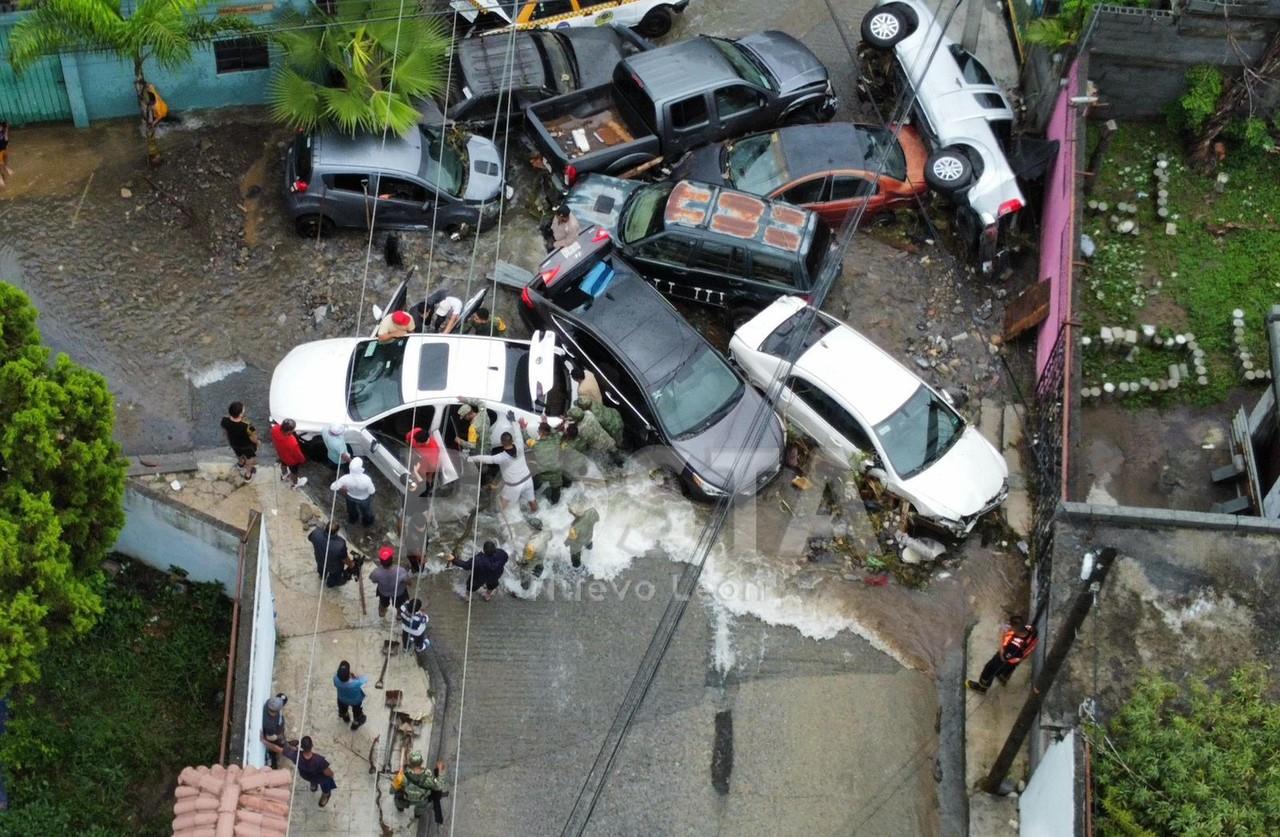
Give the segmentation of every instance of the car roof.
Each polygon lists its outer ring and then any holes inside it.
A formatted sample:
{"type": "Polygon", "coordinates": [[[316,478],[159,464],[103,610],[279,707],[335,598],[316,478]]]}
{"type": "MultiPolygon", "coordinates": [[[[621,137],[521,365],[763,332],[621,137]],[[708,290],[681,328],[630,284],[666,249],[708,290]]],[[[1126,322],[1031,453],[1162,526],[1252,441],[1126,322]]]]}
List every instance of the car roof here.
{"type": "Polygon", "coordinates": [[[595,298],[589,306],[580,308],[568,314],[617,352],[640,378],[642,384],[656,385],[665,381],[698,349],[708,345],[683,317],[620,256],[614,254],[602,259],[615,273],[607,291],[595,298]]]}
{"type": "Polygon", "coordinates": [[[529,350],[528,342],[492,338],[481,336],[416,334],[409,337],[405,352],[403,374],[404,400],[408,402],[440,397],[472,399],[501,402],[505,391],[508,348],[529,350]],[[442,386],[422,386],[422,372],[428,371],[427,378],[431,380],[430,370],[423,369],[422,359],[438,359],[447,351],[444,378],[434,377],[442,386]]]}
{"type": "Polygon", "coordinates": [[[644,89],[656,97],[677,99],[689,94],[700,93],[724,83],[741,80],[730,63],[708,37],[702,36],[628,57],[623,64],[644,89]]]}
{"type": "Polygon", "coordinates": [[[458,67],[473,96],[488,94],[509,87],[513,89],[543,88],[548,82],[542,55],[536,42],[536,37],[545,35],[554,37],[553,33],[539,31],[535,32],[519,31],[512,33],[489,33],[476,37],[460,39],[456,47],[458,67]]]}
{"type": "Polygon", "coordinates": [[[865,336],[826,314],[821,314],[835,326],[796,361],[795,368],[805,377],[822,384],[853,408],[872,426],[882,421],[903,405],[923,383],[917,376],[865,336]]]}
{"type": "Polygon", "coordinates": [[[851,123],[832,122],[819,124],[787,126],[777,130],[779,147],[789,175],[794,179],[835,170],[871,170],[877,163],[867,138],[867,132],[875,126],[862,126],[851,123]]]}
{"type": "Polygon", "coordinates": [[[338,170],[395,172],[417,176],[422,164],[421,133],[415,129],[403,137],[392,134],[385,135],[385,143],[382,135],[369,133],[346,134],[333,130],[323,130],[315,136],[313,144],[313,165],[326,169],[338,170]]]}
{"type": "Polygon", "coordinates": [[[751,241],[787,253],[797,254],[809,236],[816,217],[812,212],[788,204],[766,200],[743,192],[686,180],[675,185],[668,198],[664,215],[665,227],[680,226],[703,229],[728,237],[751,241]]]}

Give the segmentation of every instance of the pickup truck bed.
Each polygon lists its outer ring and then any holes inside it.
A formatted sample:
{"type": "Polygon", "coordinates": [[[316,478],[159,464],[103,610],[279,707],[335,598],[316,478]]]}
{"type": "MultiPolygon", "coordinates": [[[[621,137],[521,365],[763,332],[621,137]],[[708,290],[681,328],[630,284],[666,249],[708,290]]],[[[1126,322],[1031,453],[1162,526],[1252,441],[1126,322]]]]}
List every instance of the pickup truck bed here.
{"type": "Polygon", "coordinates": [[[611,110],[581,118],[569,115],[550,120],[545,124],[550,134],[569,160],[606,148],[634,141],[636,137],[624,122],[620,111],[611,110]]]}
{"type": "Polygon", "coordinates": [[[638,154],[652,156],[659,154],[659,140],[631,104],[616,93],[613,85],[604,85],[552,98],[529,106],[526,111],[532,140],[558,173],[569,164],[591,171],[608,171],[613,163],[638,154]]]}

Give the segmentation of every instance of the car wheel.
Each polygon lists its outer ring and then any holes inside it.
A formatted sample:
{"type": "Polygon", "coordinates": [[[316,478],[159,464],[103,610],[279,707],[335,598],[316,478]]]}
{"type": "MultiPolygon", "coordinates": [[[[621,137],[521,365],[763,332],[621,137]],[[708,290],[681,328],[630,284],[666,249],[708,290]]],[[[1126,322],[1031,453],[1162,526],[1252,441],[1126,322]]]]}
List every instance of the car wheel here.
{"type": "Polygon", "coordinates": [[[668,33],[672,27],[673,21],[672,7],[663,5],[650,10],[636,27],[636,31],[641,35],[648,38],[660,37],[668,33]]]}
{"type": "Polygon", "coordinates": [[[315,238],[331,235],[334,229],[334,222],[326,216],[314,214],[298,216],[295,222],[295,230],[299,236],[307,238],[315,238]]]}
{"type": "Polygon", "coordinates": [[[925,168],[925,180],[931,188],[944,194],[953,194],[969,186],[973,176],[973,165],[962,149],[952,146],[936,152],[928,158],[925,168]]]}
{"type": "Polygon", "coordinates": [[[917,22],[914,12],[906,6],[899,4],[889,4],[874,8],[864,16],[861,26],[861,35],[864,42],[878,49],[889,50],[914,30],[917,22]]]}

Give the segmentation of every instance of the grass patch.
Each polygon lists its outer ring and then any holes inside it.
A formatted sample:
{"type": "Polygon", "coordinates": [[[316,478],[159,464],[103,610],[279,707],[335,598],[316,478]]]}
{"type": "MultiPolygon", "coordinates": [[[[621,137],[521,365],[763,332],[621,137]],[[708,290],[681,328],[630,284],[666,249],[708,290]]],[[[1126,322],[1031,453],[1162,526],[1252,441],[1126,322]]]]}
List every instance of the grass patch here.
{"type": "MultiPolygon", "coordinates": [[[[1080,315],[1088,334],[1096,336],[1100,326],[1136,327],[1143,322],[1193,332],[1208,357],[1209,385],[1204,387],[1182,385],[1177,391],[1131,399],[1126,403],[1145,404],[1184,400],[1203,405],[1219,402],[1240,382],[1231,357],[1231,311],[1238,307],[1246,312],[1248,349],[1259,359],[1267,355],[1261,317],[1280,299],[1280,156],[1235,148],[1222,168],[1231,178],[1224,194],[1214,191],[1214,176],[1201,176],[1188,169],[1181,157],[1185,142],[1162,124],[1125,123],[1115,136],[1092,198],[1111,205],[1107,216],[1086,211],[1082,228],[1098,246],[1091,264],[1081,272],[1080,315]],[[1152,172],[1158,152],[1169,154],[1168,209],[1178,229],[1176,237],[1165,234],[1165,220],[1156,217],[1156,184],[1152,172]],[[1112,232],[1108,219],[1118,201],[1137,204],[1138,235],[1112,232]],[[1214,230],[1230,223],[1240,227],[1219,235],[1214,230]]],[[[1185,360],[1180,353],[1143,348],[1131,364],[1112,352],[1090,349],[1083,354],[1084,381],[1095,383],[1161,376],[1169,364],[1185,360]]]]}
{"type": "Polygon", "coordinates": [[[213,763],[217,758],[232,606],[216,584],[175,583],[170,577],[135,562],[123,561],[124,571],[104,585],[104,614],[93,631],[75,644],[43,654],[41,681],[10,696],[11,716],[6,734],[0,737],[0,763],[5,767],[11,809],[0,817],[0,835],[88,835],[92,837],[145,837],[172,833],[172,789],[182,766],[213,763]]]}

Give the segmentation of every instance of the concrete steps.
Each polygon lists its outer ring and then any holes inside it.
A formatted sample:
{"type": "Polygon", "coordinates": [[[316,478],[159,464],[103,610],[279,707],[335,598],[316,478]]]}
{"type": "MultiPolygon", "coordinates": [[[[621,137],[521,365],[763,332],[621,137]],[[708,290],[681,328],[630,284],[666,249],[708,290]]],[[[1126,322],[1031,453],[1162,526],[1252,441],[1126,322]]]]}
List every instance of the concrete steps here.
{"type": "Polygon", "coordinates": [[[991,399],[981,401],[978,425],[979,432],[1003,454],[1008,469],[1010,490],[1004,506],[1005,518],[1011,530],[1020,538],[1028,537],[1031,527],[1031,503],[1024,468],[1024,430],[1026,411],[1023,406],[1010,404],[1002,405],[991,399]]]}
{"type": "MultiPolygon", "coordinates": [[[[1029,690],[1030,665],[1017,667],[1008,684],[1001,684],[997,679],[986,694],[965,689],[965,753],[966,783],[969,793],[969,837],[1016,837],[1018,830],[1017,794],[998,796],[985,793],[979,787],[996,758],[1029,690]]],[[[992,611],[983,614],[968,636],[966,646],[966,678],[976,680],[985,664],[997,650],[1001,635],[1007,626],[992,611]]],[[[1015,761],[1009,775],[1015,781],[1024,775],[1026,768],[1025,747],[1015,761]]]]}

